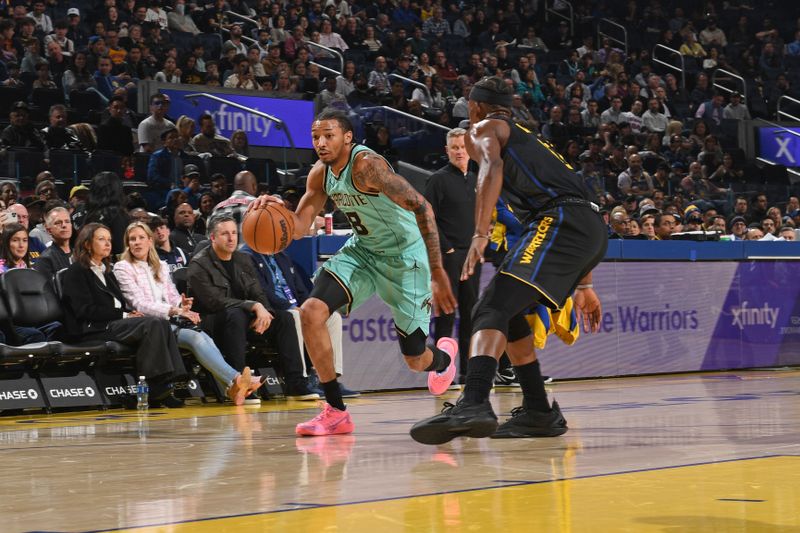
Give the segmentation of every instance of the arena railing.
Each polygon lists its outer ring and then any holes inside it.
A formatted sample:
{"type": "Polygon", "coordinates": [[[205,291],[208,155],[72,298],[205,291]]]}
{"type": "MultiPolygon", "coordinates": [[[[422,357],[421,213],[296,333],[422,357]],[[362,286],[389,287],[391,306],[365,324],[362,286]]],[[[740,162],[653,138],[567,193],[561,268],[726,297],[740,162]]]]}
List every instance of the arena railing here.
{"type": "Polygon", "coordinates": [[[800,100],[791,97],[786,95],[782,95],[777,101],[777,118],[779,121],[782,117],[786,117],[794,121],[800,122],[800,117],[790,114],[782,110],[782,103],[786,101],[796,104],[800,105],[800,100]]]}
{"type": "Polygon", "coordinates": [[[628,43],[628,33],[626,27],[608,18],[601,18],[598,22],[597,27],[598,49],[602,48],[602,39],[607,38],[611,41],[622,46],[626,57],[627,57],[629,48],[628,43]],[[611,26],[622,30],[623,40],[621,40],[603,31],[603,24],[611,26]]]}
{"type": "Polygon", "coordinates": [[[686,84],[685,67],[685,61],[683,55],[677,50],[662,44],[656,44],[653,50],[652,55],[653,62],[664,66],[681,74],[681,87],[685,89],[686,84]],[[661,59],[658,59],[656,53],[658,49],[663,49],[669,52],[670,54],[678,57],[680,61],[680,67],[661,59]]]}
{"type": "Polygon", "coordinates": [[[723,79],[728,80],[732,79],[737,80],[741,83],[742,87],[741,94],[744,101],[747,97],[747,84],[744,78],[732,72],[722,69],[716,69],[711,76],[712,86],[722,90],[730,94],[737,91],[721,84],[717,82],[720,73],[726,75],[723,79]]]}
{"type": "Polygon", "coordinates": [[[259,24],[256,20],[241,14],[228,10],[229,11],[225,11],[225,14],[239,19],[250,23],[257,27],[259,26],[259,24]]]}
{"type": "Polygon", "coordinates": [[[443,125],[411,114],[388,106],[374,106],[370,107],[363,107],[359,109],[359,113],[380,110],[396,114],[417,122],[440,129],[446,132],[448,132],[452,129],[443,125]]]}
{"type": "Polygon", "coordinates": [[[309,62],[327,71],[335,73],[337,75],[341,75],[344,71],[344,65],[345,63],[343,54],[337,50],[320,44],[309,40],[305,40],[304,43],[308,45],[313,46],[326,51],[338,57],[340,65],[339,71],[334,70],[336,69],[329,68],[313,61],[309,62]]]}
{"type": "Polygon", "coordinates": [[[429,98],[431,97],[430,92],[425,84],[409,78],[403,76],[395,73],[392,73],[387,76],[389,78],[395,78],[399,79],[404,82],[421,88],[425,92],[429,98]]]}
{"type": "Polygon", "coordinates": [[[570,35],[574,35],[574,9],[571,3],[566,0],[553,0],[550,2],[546,0],[545,7],[545,20],[549,21],[550,15],[564,20],[569,23],[570,31],[570,35]],[[561,11],[554,9],[557,3],[564,5],[567,9],[570,15],[564,15],[561,11]]]}

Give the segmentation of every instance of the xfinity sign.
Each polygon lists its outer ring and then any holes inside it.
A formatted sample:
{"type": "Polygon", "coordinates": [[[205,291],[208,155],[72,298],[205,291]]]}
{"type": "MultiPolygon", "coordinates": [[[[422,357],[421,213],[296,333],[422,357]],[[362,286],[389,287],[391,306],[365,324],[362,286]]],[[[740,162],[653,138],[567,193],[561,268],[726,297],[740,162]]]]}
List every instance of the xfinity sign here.
{"type": "MultiPolygon", "coordinates": [[[[196,86],[188,90],[161,87],[160,92],[170,96],[170,115],[174,117],[185,115],[193,119],[199,124],[199,117],[206,112],[213,117],[218,133],[229,139],[235,130],[242,130],[246,133],[250,146],[277,147],[290,147],[285,133],[274,122],[225,103],[202,97],[190,99],[184,97],[197,92],[196,86]]],[[[244,107],[269,114],[284,122],[297,148],[312,149],[310,130],[314,115],[314,105],[312,101],[295,99],[273,98],[262,96],[257,92],[253,95],[244,95],[222,91],[213,93],[219,97],[244,107]]]]}
{"type": "Polygon", "coordinates": [[[760,151],[760,157],[773,162],[789,167],[800,167],[800,128],[796,127],[788,127],[784,128],[772,127],[759,127],[758,131],[760,151]]]}

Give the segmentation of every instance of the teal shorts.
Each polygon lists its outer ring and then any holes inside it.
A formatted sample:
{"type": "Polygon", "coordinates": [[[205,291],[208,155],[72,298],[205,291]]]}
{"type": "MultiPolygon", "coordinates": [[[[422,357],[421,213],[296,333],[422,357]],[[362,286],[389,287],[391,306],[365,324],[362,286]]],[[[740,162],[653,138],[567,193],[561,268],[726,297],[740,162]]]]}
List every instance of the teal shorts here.
{"type": "Polygon", "coordinates": [[[396,327],[401,335],[407,335],[419,328],[428,336],[431,312],[431,277],[427,253],[423,240],[399,256],[381,256],[348,241],[336,254],[320,267],[332,274],[348,293],[349,303],[345,312],[348,313],[376,294],[390,307],[396,327]]]}

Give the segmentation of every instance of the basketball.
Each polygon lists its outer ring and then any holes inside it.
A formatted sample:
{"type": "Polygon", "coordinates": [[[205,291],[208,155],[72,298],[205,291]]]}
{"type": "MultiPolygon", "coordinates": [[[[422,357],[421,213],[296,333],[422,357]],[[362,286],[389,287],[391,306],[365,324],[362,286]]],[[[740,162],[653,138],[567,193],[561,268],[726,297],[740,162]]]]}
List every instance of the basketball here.
{"type": "Polygon", "coordinates": [[[242,235],[248,246],[259,253],[266,254],[273,254],[286,249],[292,240],[294,229],[294,218],[289,210],[281,204],[271,203],[266,207],[248,212],[242,223],[242,235]]]}

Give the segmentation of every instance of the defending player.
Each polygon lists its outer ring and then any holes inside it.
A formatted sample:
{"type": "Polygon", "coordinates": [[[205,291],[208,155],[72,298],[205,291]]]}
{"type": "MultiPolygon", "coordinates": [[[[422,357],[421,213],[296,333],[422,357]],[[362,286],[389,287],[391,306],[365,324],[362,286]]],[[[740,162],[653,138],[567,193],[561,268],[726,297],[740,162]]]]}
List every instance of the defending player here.
{"type": "Polygon", "coordinates": [[[483,259],[493,209],[501,193],[525,228],[517,243],[508,253],[473,311],[473,330],[465,389],[456,405],[446,404],[442,413],[417,423],[411,429],[412,438],[426,444],[441,444],[459,436],[480,437],[542,437],[562,435],[568,429],[557,402],[549,403],[533,346],[532,332],[523,314],[537,302],[558,310],[575,291],[575,304],[589,327],[596,332],[601,316],[600,302],[592,288],[591,271],[604,256],[607,245],[607,231],[583,184],[562,157],[533,132],[511,120],[512,91],[500,77],[486,77],[474,85],[469,97],[470,130],[465,140],[469,157],[479,163],[475,234],[462,272],[462,280],[472,275],[476,264],[483,259]],[[512,411],[512,418],[499,427],[489,399],[498,359],[506,350],[521,384],[524,399],[522,406],[512,411]]]}
{"type": "MultiPolygon", "coordinates": [[[[302,237],[329,197],[349,219],[354,234],[336,254],[324,264],[315,279],[313,291],[300,308],[303,334],[309,354],[320,378],[327,402],[322,412],[309,422],[298,424],[296,431],[299,435],[324,435],[353,432],[354,426],[343,402],[333,365],[331,343],[325,324],[331,313],[340,308],[353,309],[376,293],[392,310],[401,350],[410,369],[429,372],[428,383],[432,393],[441,394],[449,387],[455,374],[456,342],[448,338],[439,339],[438,347],[426,346],[432,304],[448,314],[453,312],[455,304],[448,277],[442,266],[436,223],[430,205],[404,178],[394,173],[386,161],[367,147],[353,143],[353,128],[347,117],[339,111],[325,109],[312,124],[312,140],[319,159],[308,175],[306,192],[300,201],[295,214],[295,238],[302,237]]],[[[279,200],[271,196],[262,196],[252,203],[251,209],[257,209],[279,200]]]]}

